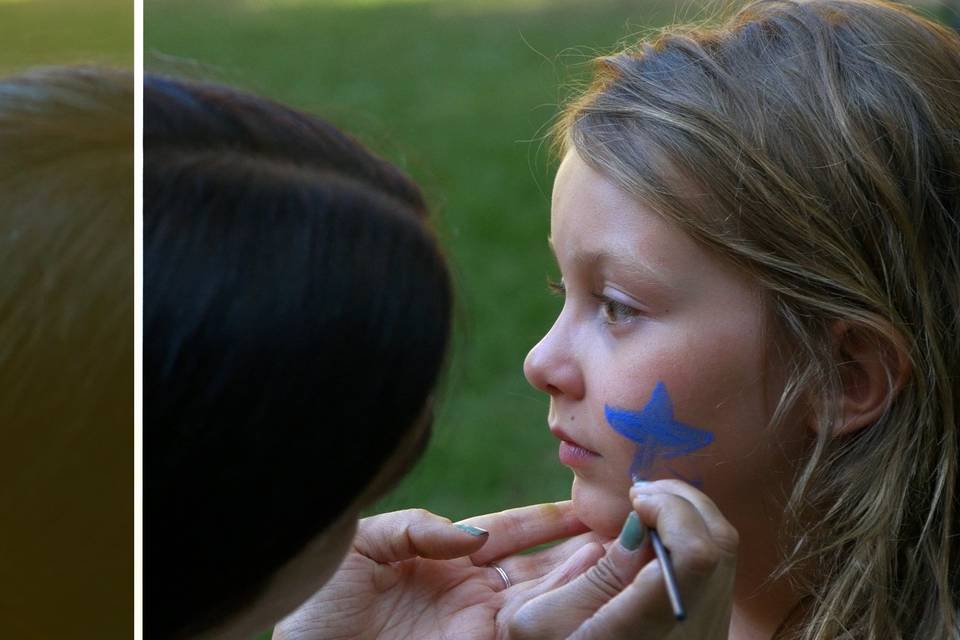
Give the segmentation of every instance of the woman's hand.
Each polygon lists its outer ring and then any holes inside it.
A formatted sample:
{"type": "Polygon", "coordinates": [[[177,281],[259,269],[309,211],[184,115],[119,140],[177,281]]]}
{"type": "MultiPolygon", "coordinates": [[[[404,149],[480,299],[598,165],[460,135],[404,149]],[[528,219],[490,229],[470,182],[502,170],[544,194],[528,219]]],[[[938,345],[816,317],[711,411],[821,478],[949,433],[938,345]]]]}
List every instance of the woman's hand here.
{"type": "Polygon", "coordinates": [[[492,639],[505,636],[506,623],[528,600],[563,585],[596,563],[604,551],[598,540],[573,514],[570,501],[521,508],[471,519],[463,523],[489,531],[484,535],[472,535],[445,519],[419,509],[384,514],[361,520],[352,548],[331,581],[274,629],[274,640],[302,640],[370,638],[435,638],[492,639]],[[572,536],[578,536],[544,551],[528,555],[515,555],[534,546],[572,536]],[[488,565],[493,561],[505,571],[513,585],[507,590],[499,573],[488,565]]]}
{"type": "Polygon", "coordinates": [[[727,640],[728,634],[739,536],[711,500],[694,487],[676,480],[664,480],[635,486],[630,493],[634,508],[642,524],[655,529],[670,552],[682,601],[686,610],[686,620],[678,621],[674,618],[664,585],[660,564],[656,562],[648,540],[631,550],[623,546],[625,535],[610,545],[607,554],[591,569],[566,585],[529,601],[512,616],[508,626],[508,636],[513,640],[568,638],[579,640],[681,640],[727,640]]]}

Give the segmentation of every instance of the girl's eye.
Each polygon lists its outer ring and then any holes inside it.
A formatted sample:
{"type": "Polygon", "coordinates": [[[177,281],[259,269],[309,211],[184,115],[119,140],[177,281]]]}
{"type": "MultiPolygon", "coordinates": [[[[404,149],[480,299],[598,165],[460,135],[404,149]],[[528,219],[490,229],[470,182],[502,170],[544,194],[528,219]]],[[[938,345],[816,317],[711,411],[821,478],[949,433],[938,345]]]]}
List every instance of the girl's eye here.
{"type": "MultiPolygon", "coordinates": [[[[599,294],[594,296],[599,306],[604,322],[609,325],[616,325],[625,323],[640,315],[641,311],[629,305],[614,299],[606,295],[599,294]]],[[[565,284],[562,278],[558,281],[548,277],[547,280],[547,286],[549,290],[553,295],[564,298],[567,292],[565,284]]]]}
{"type": "Polygon", "coordinates": [[[639,315],[639,311],[627,305],[604,296],[600,298],[600,305],[604,320],[608,324],[612,325],[624,323],[639,315]]]}
{"type": "Polygon", "coordinates": [[[547,286],[549,291],[554,295],[560,297],[564,297],[566,294],[566,289],[564,283],[562,279],[558,281],[551,279],[553,278],[547,277],[547,286]]]}

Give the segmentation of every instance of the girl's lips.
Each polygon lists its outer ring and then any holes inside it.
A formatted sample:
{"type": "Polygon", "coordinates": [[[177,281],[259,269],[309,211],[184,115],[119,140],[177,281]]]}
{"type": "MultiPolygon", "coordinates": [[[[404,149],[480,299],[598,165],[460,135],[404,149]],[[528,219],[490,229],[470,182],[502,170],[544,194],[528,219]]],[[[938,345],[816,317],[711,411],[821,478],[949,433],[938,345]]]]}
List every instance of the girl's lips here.
{"type": "Polygon", "coordinates": [[[601,458],[598,454],[579,446],[566,441],[562,441],[559,448],[558,456],[561,463],[567,466],[575,467],[584,465],[593,460],[601,458]]]}
{"type": "Polygon", "coordinates": [[[561,463],[567,466],[579,466],[601,457],[598,453],[586,448],[575,441],[565,432],[561,429],[557,428],[551,428],[551,433],[561,441],[559,449],[559,458],[561,463]]]}

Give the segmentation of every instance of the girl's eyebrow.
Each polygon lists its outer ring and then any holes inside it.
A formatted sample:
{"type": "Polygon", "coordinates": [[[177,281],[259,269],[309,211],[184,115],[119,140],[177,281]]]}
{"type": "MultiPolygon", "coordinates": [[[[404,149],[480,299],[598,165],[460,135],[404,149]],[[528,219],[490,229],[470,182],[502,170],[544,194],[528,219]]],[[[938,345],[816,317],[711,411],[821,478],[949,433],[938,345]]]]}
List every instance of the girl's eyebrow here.
{"type": "MultiPolygon", "coordinates": [[[[635,253],[603,250],[592,250],[576,251],[570,256],[571,262],[592,267],[606,265],[613,265],[619,270],[627,273],[629,277],[634,278],[644,283],[670,291],[677,291],[679,287],[665,280],[661,271],[650,266],[635,253]]],[[[548,237],[548,245],[556,261],[558,262],[552,237],[548,237]]]]}

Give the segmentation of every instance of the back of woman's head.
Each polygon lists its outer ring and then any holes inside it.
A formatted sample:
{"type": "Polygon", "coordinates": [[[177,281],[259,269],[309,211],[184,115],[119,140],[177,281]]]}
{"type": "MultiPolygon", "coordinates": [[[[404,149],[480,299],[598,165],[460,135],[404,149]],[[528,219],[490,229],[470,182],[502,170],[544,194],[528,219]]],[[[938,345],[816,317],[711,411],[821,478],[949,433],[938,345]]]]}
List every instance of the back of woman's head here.
{"type": "Polygon", "coordinates": [[[101,637],[121,637],[132,632],[133,527],[133,221],[134,215],[133,76],[130,72],[78,67],[49,67],[0,80],[0,378],[0,540],[0,614],[6,634],[21,637],[86,637],[94,628],[101,637]]]}
{"type": "Polygon", "coordinates": [[[815,420],[820,440],[798,478],[791,504],[798,512],[820,516],[799,534],[795,561],[817,565],[819,581],[805,586],[811,599],[804,638],[946,638],[955,633],[960,565],[955,541],[960,453],[956,418],[960,357],[960,41],[955,34],[896,5],[860,0],[761,0],[745,7],[719,28],[673,28],[634,49],[599,59],[594,85],[569,106],[558,129],[560,143],[720,254],[752,273],[769,293],[782,332],[794,350],[794,372],[785,389],[775,421],[804,406],[815,420]],[[831,336],[838,320],[885,352],[906,353],[910,379],[897,395],[892,380],[905,371],[891,371],[890,405],[878,421],[852,437],[831,437],[838,411],[843,369],[831,336]]]}
{"type": "Polygon", "coordinates": [[[352,504],[421,415],[442,366],[449,333],[451,295],[446,266],[426,222],[426,207],[418,188],[400,172],[327,123],[262,98],[219,87],[148,76],[144,94],[144,305],[145,587],[147,632],[163,635],[210,626],[252,599],[271,574],[352,504]]]}

